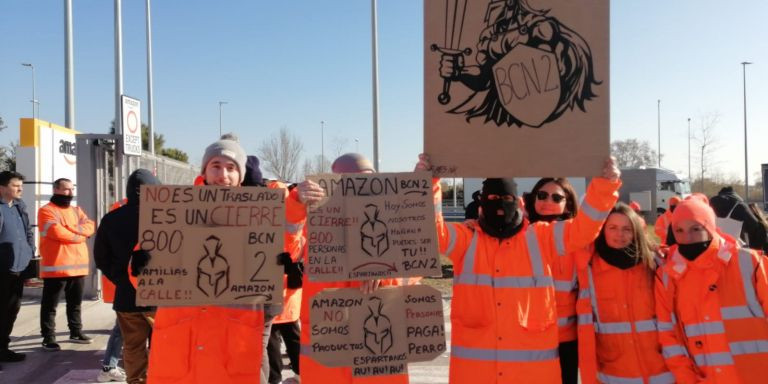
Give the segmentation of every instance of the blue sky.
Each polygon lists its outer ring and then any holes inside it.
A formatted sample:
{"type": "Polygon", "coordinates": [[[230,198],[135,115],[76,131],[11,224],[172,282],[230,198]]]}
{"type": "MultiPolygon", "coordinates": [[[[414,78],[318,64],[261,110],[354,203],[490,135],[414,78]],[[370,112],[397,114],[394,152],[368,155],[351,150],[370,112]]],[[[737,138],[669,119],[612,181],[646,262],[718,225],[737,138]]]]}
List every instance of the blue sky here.
{"type": "MultiPolygon", "coordinates": [[[[223,130],[237,132],[247,152],[254,154],[262,140],[285,126],[303,140],[307,156],[320,154],[320,121],[325,121],[325,154],[334,154],[334,141],[346,141],[345,151],[354,151],[356,137],[361,151],[372,157],[370,0],[218,1],[156,0],[152,3],[155,129],[166,137],[166,145],[189,152],[192,162],[199,162],[205,146],[218,137],[220,99],[230,102],[223,109],[223,130]]],[[[694,130],[704,114],[717,113],[721,117],[714,133],[719,138],[716,171],[743,179],[743,120],[741,60],[756,62],[747,70],[751,180],[762,162],[768,164],[768,88],[768,30],[762,24],[768,12],[768,2],[755,0],[728,2],[708,0],[642,1],[612,1],[611,18],[611,139],[639,138],[657,146],[657,99],[661,99],[662,165],[687,174],[687,117],[691,117],[694,130]]],[[[1,0],[0,5],[0,114],[10,127],[0,134],[0,144],[18,139],[18,118],[31,116],[31,74],[20,62],[32,62],[36,69],[39,118],[64,125],[64,79],[63,0],[1,0]]],[[[423,62],[422,54],[423,2],[415,0],[379,0],[380,136],[381,166],[384,171],[410,170],[422,148],[423,62]]],[[[76,128],[87,133],[106,133],[114,115],[113,0],[73,0],[76,128]]],[[[123,1],[124,49],[124,93],[146,101],[146,74],[144,1],[123,1]]],[[[694,155],[694,173],[699,161],[694,155]]]]}

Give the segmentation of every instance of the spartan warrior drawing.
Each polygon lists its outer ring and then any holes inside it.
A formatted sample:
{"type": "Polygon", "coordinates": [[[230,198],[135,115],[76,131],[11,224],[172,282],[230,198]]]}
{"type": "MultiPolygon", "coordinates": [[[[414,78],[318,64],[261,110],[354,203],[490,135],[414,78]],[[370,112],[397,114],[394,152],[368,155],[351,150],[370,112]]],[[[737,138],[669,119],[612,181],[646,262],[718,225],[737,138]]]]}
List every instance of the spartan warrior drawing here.
{"type": "Polygon", "coordinates": [[[364,210],[365,219],[360,229],[361,235],[361,248],[366,254],[372,257],[381,257],[389,249],[388,226],[379,217],[379,208],[374,204],[367,204],[364,210]]]}
{"type": "Polygon", "coordinates": [[[590,47],[582,37],[553,17],[549,16],[549,10],[538,10],[531,7],[526,0],[490,0],[485,16],[485,27],[480,34],[475,56],[476,65],[467,64],[467,58],[473,51],[469,48],[459,49],[467,0],[446,0],[446,29],[444,46],[433,44],[430,49],[441,52],[440,75],[444,80],[443,91],[437,98],[440,103],[445,105],[451,102],[450,87],[452,82],[459,82],[473,91],[469,97],[451,108],[448,112],[465,116],[467,121],[476,118],[484,118],[485,123],[492,122],[497,125],[538,127],[558,119],[563,113],[576,107],[585,112],[585,102],[597,96],[592,87],[601,84],[595,78],[590,47]]]}
{"type": "Polygon", "coordinates": [[[219,253],[222,246],[220,239],[212,235],[207,238],[203,244],[205,255],[199,260],[197,268],[197,286],[207,297],[218,297],[228,289],[229,285],[229,276],[230,268],[227,260],[219,253]]]}
{"type": "Polygon", "coordinates": [[[370,297],[368,304],[369,315],[366,318],[363,325],[364,329],[364,343],[367,350],[376,355],[386,354],[393,345],[392,325],[390,319],[382,313],[383,305],[382,299],[378,297],[370,297]]]}

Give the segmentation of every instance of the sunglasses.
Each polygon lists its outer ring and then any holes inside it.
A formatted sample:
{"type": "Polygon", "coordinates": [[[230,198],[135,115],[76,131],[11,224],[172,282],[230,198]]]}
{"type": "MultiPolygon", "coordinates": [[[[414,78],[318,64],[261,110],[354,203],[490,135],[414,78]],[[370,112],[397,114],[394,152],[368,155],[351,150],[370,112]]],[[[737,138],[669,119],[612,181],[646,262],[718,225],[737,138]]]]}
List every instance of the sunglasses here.
{"type": "Polygon", "coordinates": [[[565,200],[566,197],[562,195],[555,193],[554,193],[550,195],[548,192],[544,191],[537,191],[536,196],[537,200],[542,201],[543,201],[547,200],[551,195],[551,199],[554,203],[558,204],[565,200]]]}

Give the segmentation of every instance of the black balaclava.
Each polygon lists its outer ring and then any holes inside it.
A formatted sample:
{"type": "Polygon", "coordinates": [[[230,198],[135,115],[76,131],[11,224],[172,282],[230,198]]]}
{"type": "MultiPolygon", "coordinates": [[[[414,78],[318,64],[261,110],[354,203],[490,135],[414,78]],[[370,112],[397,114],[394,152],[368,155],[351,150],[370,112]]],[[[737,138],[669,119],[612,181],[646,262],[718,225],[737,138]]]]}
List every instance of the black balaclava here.
{"type": "Polygon", "coordinates": [[[706,241],[687,244],[678,244],[678,249],[681,255],[690,261],[693,261],[699,256],[707,250],[712,240],[711,239],[706,241]]]}
{"type": "Polygon", "coordinates": [[[605,239],[604,233],[601,233],[595,242],[595,248],[600,258],[610,265],[620,269],[628,269],[635,266],[640,263],[640,258],[636,257],[637,253],[634,242],[624,248],[618,249],[610,247],[607,243],[605,239]]]}
{"type": "Polygon", "coordinates": [[[484,231],[491,236],[501,239],[509,238],[518,232],[522,227],[523,216],[521,212],[516,198],[510,201],[507,201],[501,198],[494,200],[490,200],[486,197],[493,195],[503,196],[516,194],[516,185],[512,179],[489,178],[484,181],[481,194],[480,205],[482,208],[482,214],[480,215],[479,224],[484,231]],[[503,210],[503,214],[498,214],[498,210],[503,210]]]}
{"type": "Polygon", "coordinates": [[[70,195],[67,195],[55,194],[51,197],[50,202],[57,206],[64,208],[65,208],[69,207],[74,196],[70,195]]]}

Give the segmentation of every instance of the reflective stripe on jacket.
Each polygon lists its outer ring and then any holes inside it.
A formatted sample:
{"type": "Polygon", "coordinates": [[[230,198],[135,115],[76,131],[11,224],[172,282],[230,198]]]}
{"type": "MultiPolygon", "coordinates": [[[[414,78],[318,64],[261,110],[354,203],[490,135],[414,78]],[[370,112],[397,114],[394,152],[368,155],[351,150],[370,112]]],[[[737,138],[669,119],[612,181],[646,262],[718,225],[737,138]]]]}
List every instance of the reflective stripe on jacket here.
{"type": "Polygon", "coordinates": [[[591,182],[580,211],[574,219],[562,222],[562,230],[556,230],[550,223],[540,222],[529,225],[525,222],[521,232],[502,241],[484,233],[474,220],[463,224],[443,222],[439,183],[435,183],[436,222],[441,252],[450,257],[454,265],[454,283],[451,316],[452,332],[451,343],[450,382],[455,383],[511,383],[515,382],[559,383],[561,378],[558,357],[558,331],[556,325],[555,289],[552,268],[559,243],[563,244],[566,254],[585,247],[597,237],[601,226],[617,199],[619,183],[595,177],[591,182]]]}
{"type": "Polygon", "coordinates": [[[555,232],[555,248],[557,256],[554,260],[552,272],[554,277],[555,297],[557,312],[557,319],[559,339],[560,343],[577,340],[577,329],[576,306],[578,291],[578,284],[575,264],[574,255],[569,255],[565,250],[562,233],[565,227],[565,223],[561,221],[552,222],[553,231],[555,232]]]}
{"type": "MultiPolygon", "coordinates": [[[[202,383],[230,384],[259,382],[263,349],[262,336],[264,325],[264,313],[262,305],[245,306],[212,306],[168,307],[158,308],[155,320],[149,361],[148,382],[154,384],[187,383],[191,384],[202,383]]],[[[286,225],[284,251],[295,253],[302,241],[293,231],[297,223],[287,220],[286,225]]],[[[272,182],[267,187],[274,188],[284,188],[284,183],[272,182]]]]}
{"type": "Polygon", "coordinates": [[[677,247],[672,247],[668,263],[657,271],[656,292],[656,302],[659,325],[659,336],[667,366],[675,375],[678,383],[694,383],[705,379],[709,383],[765,383],[765,376],[759,374],[768,364],[768,323],[765,315],[768,310],[768,280],[765,263],[755,252],[745,248],[741,248],[731,239],[716,238],[705,252],[693,261],[688,261],[677,252],[677,247]]]}
{"type": "Polygon", "coordinates": [[[40,278],[48,278],[84,276],[89,274],[89,252],[86,242],[87,238],[94,234],[95,227],[94,222],[87,217],[80,207],[70,206],[65,208],[49,203],[38,210],[38,225],[40,236],[40,254],[42,258],[40,268],[40,278]]]}
{"type": "Polygon", "coordinates": [[[595,253],[583,251],[590,254],[591,263],[579,271],[579,285],[580,289],[577,307],[578,315],[579,363],[582,383],[587,383],[656,384],[675,383],[675,378],[666,367],[664,359],[659,349],[654,299],[654,275],[645,265],[641,264],[625,270],[609,265],[595,253]]]}

